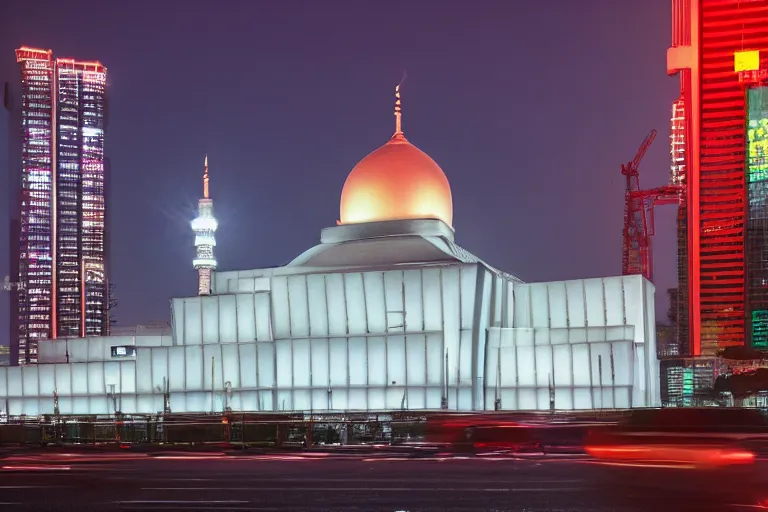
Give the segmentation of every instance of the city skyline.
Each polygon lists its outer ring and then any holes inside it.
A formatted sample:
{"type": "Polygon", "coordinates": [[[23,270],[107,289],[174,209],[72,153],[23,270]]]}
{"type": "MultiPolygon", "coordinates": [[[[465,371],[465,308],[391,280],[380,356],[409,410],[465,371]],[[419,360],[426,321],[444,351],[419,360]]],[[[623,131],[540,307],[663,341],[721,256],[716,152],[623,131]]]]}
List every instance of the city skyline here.
{"type": "Polygon", "coordinates": [[[3,509],[292,509],[319,512],[322,508],[514,510],[729,510],[767,507],[768,359],[768,0],[566,0],[451,2],[399,0],[174,1],[0,0],[0,391],[3,509]]]}
{"type": "MultiPolygon", "coordinates": [[[[231,68],[241,54],[210,56],[183,30],[180,38],[188,45],[189,65],[165,64],[161,56],[138,67],[131,50],[147,56],[162,48],[162,34],[148,26],[146,38],[129,48],[120,36],[96,49],[48,26],[27,23],[23,6],[12,14],[20,20],[6,37],[30,34],[23,43],[61,48],[66,54],[92,56],[110,64],[111,108],[109,155],[115,172],[113,258],[120,324],[132,324],[165,319],[170,296],[195,295],[195,276],[188,263],[194,251],[189,225],[199,193],[199,158],[206,151],[216,162],[219,264],[224,269],[273,266],[289,260],[317,238],[317,230],[339,218],[335,201],[347,172],[390,128],[388,122],[392,83],[407,69],[408,130],[413,141],[440,161],[456,191],[457,235],[462,244],[529,281],[616,274],[620,267],[622,188],[618,165],[630,158],[640,138],[652,126],[664,131],[676,83],[663,75],[662,57],[668,45],[669,7],[663,0],[648,14],[643,6],[620,7],[595,1],[599,33],[581,43],[613,66],[629,60],[646,72],[630,80],[618,71],[609,83],[576,82],[570,86],[554,85],[575,66],[589,66],[590,62],[566,63],[556,57],[565,47],[543,49],[538,56],[521,50],[534,35],[522,25],[544,22],[544,12],[537,10],[516,21],[513,32],[498,26],[447,60],[426,38],[417,35],[417,27],[430,10],[409,9],[414,19],[403,21],[395,47],[382,29],[366,39],[362,55],[338,41],[331,45],[347,57],[340,63],[306,46],[291,44],[289,30],[270,46],[268,35],[290,17],[286,9],[258,10],[267,20],[259,37],[236,26],[226,48],[256,47],[261,53],[231,68]],[[643,30],[636,33],[656,50],[639,52],[636,42],[620,47],[638,57],[629,59],[603,48],[603,40],[613,32],[599,21],[614,15],[631,20],[644,15],[643,30]],[[535,89],[518,80],[510,65],[484,57],[473,62],[466,59],[494,41],[505,44],[532,79],[544,76],[535,89]],[[606,113],[588,137],[582,130],[561,131],[586,108],[606,113]],[[313,66],[282,66],[270,59],[270,51],[317,60],[313,66]],[[657,95],[652,108],[635,106],[626,98],[657,95]],[[215,86],[225,69],[236,70],[234,81],[215,86]],[[499,242],[498,231],[514,234],[518,242],[499,242]],[[608,111],[638,120],[626,127],[608,111]],[[560,247],[570,246],[571,259],[562,262],[560,247]],[[206,61],[197,80],[187,73],[206,61]],[[219,100],[226,97],[238,108],[227,109],[219,100]],[[269,80],[256,80],[260,64],[269,80]],[[587,194],[598,193],[604,201],[588,201],[587,194]],[[530,102],[539,104],[535,112],[523,108],[530,102]],[[168,82],[170,69],[179,77],[168,82]],[[252,237],[237,235],[248,228],[252,237]],[[521,252],[520,239],[530,248],[521,252]]],[[[661,211],[657,249],[667,257],[657,258],[659,303],[665,303],[666,288],[674,284],[674,226],[663,219],[675,216],[661,211]]],[[[660,136],[640,172],[644,186],[664,183],[668,176],[668,147],[660,136]]],[[[225,21],[253,12],[243,4],[228,14],[213,15],[205,40],[222,31],[225,21]]],[[[549,20],[573,37],[589,35],[565,22],[570,17],[584,15],[566,8],[549,20]]],[[[349,7],[336,22],[348,39],[363,11],[349,7]]],[[[473,26],[488,20],[493,11],[481,9],[466,21],[473,26]]],[[[185,15],[183,27],[191,27],[206,13],[196,10],[185,15]]],[[[443,12],[446,23],[459,24],[456,11],[443,12]]],[[[105,28],[95,28],[94,39],[103,36],[105,28]]],[[[158,16],[170,14],[160,5],[158,16]]]]}

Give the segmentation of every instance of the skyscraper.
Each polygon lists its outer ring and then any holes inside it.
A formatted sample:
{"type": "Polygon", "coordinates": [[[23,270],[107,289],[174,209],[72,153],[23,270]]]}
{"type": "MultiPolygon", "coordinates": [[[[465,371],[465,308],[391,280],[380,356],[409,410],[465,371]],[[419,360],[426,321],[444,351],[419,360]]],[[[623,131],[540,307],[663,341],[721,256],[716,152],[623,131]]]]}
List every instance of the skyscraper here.
{"type": "Polygon", "coordinates": [[[766,124],[768,120],[768,104],[765,99],[768,88],[768,0],[672,0],[672,45],[667,56],[668,73],[680,75],[681,96],[674,104],[672,125],[673,179],[685,185],[686,190],[678,224],[681,308],[688,314],[679,318],[688,324],[679,329],[681,352],[693,355],[715,355],[722,347],[750,345],[759,348],[768,348],[768,171],[766,167],[766,124]]]}
{"type": "Polygon", "coordinates": [[[22,47],[15,52],[21,72],[21,169],[19,246],[14,256],[18,261],[18,280],[13,284],[17,306],[18,338],[11,343],[17,343],[19,363],[37,362],[37,340],[107,334],[109,330],[108,285],[106,269],[104,167],[104,137],[106,102],[106,68],[99,62],[84,62],[71,59],[54,58],[52,51],[22,47]]]}

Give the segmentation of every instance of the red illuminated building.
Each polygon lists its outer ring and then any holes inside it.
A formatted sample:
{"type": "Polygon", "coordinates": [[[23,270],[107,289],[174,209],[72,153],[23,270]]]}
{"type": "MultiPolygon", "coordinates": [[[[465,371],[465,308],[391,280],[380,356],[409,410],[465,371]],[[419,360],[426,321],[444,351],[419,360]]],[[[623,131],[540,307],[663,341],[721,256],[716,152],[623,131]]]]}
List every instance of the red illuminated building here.
{"type": "Polygon", "coordinates": [[[85,62],[54,57],[52,51],[23,47],[15,51],[21,74],[21,93],[17,115],[20,119],[20,187],[18,213],[18,248],[12,256],[17,259],[18,273],[16,282],[10,284],[16,294],[14,317],[16,337],[11,342],[20,364],[37,362],[38,340],[108,334],[108,286],[106,277],[104,132],[106,105],[106,69],[100,62],[85,62]]]}
{"type": "Polygon", "coordinates": [[[679,219],[680,298],[687,313],[687,327],[682,325],[679,336],[682,352],[694,355],[713,355],[723,347],[748,345],[768,349],[768,166],[765,161],[768,141],[768,0],[673,0],[672,46],[667,55],[668,73],[679,75],[681,94],[673,108],[673,179],[686,187],[679,219]]]}

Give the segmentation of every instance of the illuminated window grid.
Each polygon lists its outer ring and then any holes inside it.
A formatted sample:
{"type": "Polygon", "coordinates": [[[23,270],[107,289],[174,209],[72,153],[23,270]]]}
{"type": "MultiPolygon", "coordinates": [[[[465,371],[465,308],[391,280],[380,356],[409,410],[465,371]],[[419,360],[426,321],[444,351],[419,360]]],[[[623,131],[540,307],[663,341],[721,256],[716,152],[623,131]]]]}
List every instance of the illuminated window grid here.
{"type": "Polygon", "coordinates": [[[26,285],[19,291],[18,312],[20,362],[36,362],[36,340],[58,335],[71,336],[106,333],[107,282],[105,276],[104,211],[104,127],[106,70],[100,63],[76,61],[72,59],[54,59],[50,51],[21,48],[16,53],[22,72],[22,143],[23,147],[21,208],[22,220],[20,246],[19,281],[26,285]],[[86,272],[84,261],[99,268],[98,272],[86,272]]]}

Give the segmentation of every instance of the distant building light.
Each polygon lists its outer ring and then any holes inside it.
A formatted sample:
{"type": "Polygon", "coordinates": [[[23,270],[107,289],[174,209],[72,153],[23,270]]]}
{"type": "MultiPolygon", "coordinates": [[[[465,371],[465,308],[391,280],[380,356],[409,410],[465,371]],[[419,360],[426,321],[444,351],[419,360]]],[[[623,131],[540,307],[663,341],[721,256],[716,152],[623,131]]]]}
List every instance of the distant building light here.
{"type": "Polygon", "coordinates": [[[111,346],[111,357],[136,357],[136,350],[135,346],[111,346]]]}

